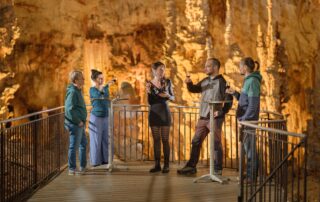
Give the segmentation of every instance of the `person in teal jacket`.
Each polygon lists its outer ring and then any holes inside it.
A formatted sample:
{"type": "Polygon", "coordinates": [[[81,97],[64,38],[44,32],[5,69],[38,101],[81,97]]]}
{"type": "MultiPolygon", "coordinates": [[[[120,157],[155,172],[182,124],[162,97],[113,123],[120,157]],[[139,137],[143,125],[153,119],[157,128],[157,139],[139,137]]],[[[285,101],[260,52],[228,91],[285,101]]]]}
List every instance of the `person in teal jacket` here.
{"type": "Polygon", "coordinates": [[[108,109],[110,104],[109,97],[109,85],[113,83],[113,81],[108,82],[108,84],[104,86],[104,80],[102,72],[95,70],[91,70],[91,78],[94,83],[94,86],[90,88],[90,96],[92,107],[89,124],[90,146],[90,163],[93,167],[98,166],[104,164],[108,164],[108,142],[109,144],[108,137],[109,139],[108,131],[109,119],[108,109]]]}
{"type": "MultiPolygon", "coordinates": [[[[244,83],[242,88],[241,93],[237,92],[231,88],[227,89],[227,93],[231,94],[239,100],[236,115],[239,121],[256,121],[259,119],[260,107],[260,89],[262,77],[259,71],[259,63],[248,57],[241,60],[240,65],[240,74],[245,76],[244,83]]],[[[247,157],[247,181],[253,181],[257,178],[258,163],[258,159],[256,149],[256,143],[255,130],[251,128],[247,128],[244,130],[250,131],[242,140],[247,157]]]]}
{"type": "Polygon", "coordinates": [[[87,116],[87,112],[86,107],[83,96],[81,91],[83,87],[84,83],[84,79],[83,75],[81,71],[72,71],[70,74],[70,78],[71,82],[67,88],[65,100],[65,126],[70,133],[69,140],[68,161],[69,171],[69,175],[74,175],[76,172],[76,150],[80,149],[79,150],[80,170],[79,174],[83,174],[85,171],[87,162],[86,157],[86,149],[87,141],[85,133],[85,124],[87,116]]]}

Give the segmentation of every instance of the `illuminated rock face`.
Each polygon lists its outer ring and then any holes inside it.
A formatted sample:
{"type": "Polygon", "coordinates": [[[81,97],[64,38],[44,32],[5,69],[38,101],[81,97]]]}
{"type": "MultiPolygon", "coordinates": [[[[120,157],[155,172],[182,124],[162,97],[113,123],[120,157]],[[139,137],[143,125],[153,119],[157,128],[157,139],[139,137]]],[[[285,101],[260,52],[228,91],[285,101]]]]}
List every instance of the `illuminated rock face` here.
{"type": "MultiPolygon", "coordinates": [[[[10,7],[12,1],[0,0],[1,4],[0,8],[6,11],[7,21],[0,21],[1,36],[0,46],[1,66],[0,77],[1,81],[0,90],[8,93],[15,99],[0,98],[14,105],[17,115],[63,104],[65,87],[68,82],[68,73],[74,68],[83,70],[86,76],[85,93],[86,99],[90,85],[90,69],[96,68],[104,72],[107,80],[114,77],[118,78],[117,86],[112,87],[112,94],[122,86],[130,86],[131,103],[146,103],[144,84],[145,78],[151,78],[150,64],[157,60],[163,60],[167,65],[167,76],[173,80],[176,90],[177,104],[191,104],[199,99],[198,95],[188,93],[183,82],[187,71],[191,73],[191,78],[195,81],[201,80],[205,75],[201,73],[205,58],[214,56],[221,60],[223,73],[231,86],[240,89],[243,79],[238,72],[238,63],[243,56],[250,56],[259,61],[261,65],[260,69],[264,79],[262,87],[262,107],[271,111],[278,111],[288,116],[288,130],[298,132],[307,132],[309,136],[309,156],[315,160],[309,161],[310,168],[315,169],[320,167],[319,151],[320,95],[320,52],[320,4],[319,0],[301,1],[286,1],[264,0],[246,1],[226,0],[112,0],[108,1],[98,0],[59,0],[45,2],[38,0],[15,0],[15,5],[10,7]],[[20,29],[20,39],[16,25],[15,17],[20,29]]],[[[120,93],[127,92],[123,88],[120,93]]]]}
{"type": "Polygon", "coordinates": [[[20,85],[14,81],[15,74],[6,66],[5,62],[5,58],[12,53],[14,45],[16,41],[19,36],[19,28],[17,27],[17,23],[14,11],[13,3],[8,0],[1,0],[0,3],[0,119],[5,118],[12,116],[11,112],[10,108],[9,103],[14,97],[15,92],[18,90],[20,85]]]}

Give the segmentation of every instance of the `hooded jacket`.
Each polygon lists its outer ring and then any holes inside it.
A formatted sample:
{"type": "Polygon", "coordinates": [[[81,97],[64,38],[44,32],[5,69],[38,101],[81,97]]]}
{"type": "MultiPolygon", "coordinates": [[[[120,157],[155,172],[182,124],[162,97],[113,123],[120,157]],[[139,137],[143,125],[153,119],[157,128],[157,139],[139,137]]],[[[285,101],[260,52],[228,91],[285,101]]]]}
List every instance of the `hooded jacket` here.
{"type": "Polygon", "coordinates": [[[237,117],[239,121],[248,121],[257,120],[259,119],[260,105],[260,89],[262,77],[259,71],[256,71],[246,76],[244,82],[242,90],[241,88],[241,93],[236,92],[234,96],[239,100],[238,104],[237,113],[237,117]]]}

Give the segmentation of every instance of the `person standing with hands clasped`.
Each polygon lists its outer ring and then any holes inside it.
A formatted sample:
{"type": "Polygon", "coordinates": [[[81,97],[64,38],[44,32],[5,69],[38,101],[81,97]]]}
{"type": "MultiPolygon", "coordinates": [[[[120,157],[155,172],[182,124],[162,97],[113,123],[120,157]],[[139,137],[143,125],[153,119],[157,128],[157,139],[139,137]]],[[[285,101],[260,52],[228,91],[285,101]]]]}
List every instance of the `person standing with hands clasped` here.
{"type": "Polygon", "coordinates": [[[68,159],[69,175],[72,175],[76,174],[76,152],[79,148],[80,169],[78,174],[83,174],[85,171],[87,162],[86,157],[86,149],[87,141],[85,133],[85,125],[87,116],[87,112],[86,107],[83,96],[81,91],[83,87],[84,83],[84,79],[83,75],[81,71],[72,71],[70,74],[70,79],[71,83],[68,85],[66,94],[65,99],[65,126],[69,132],[69,144],[68,159]]]}
{"type": "Polygon", "coordinates": [[[160,161],[161,153],[161,146],[160,137],[162,140],[164,156],[164,166],[162,170],[163,173],[169,173],[169,159],[170,155],[169,134],[171,123],[171,115],[169,107],[166,101],[174,101],[174,96],[172,82],[168,79],[165,78],[165,65],[161,62],[157,62],[152,64],[152,72],[154,77],[151,81],[147,81],[146,85],[146,89],[148,94],[148,102],[150,106],[149,119],[149,125],[150,125],[154,142],[154,148],[155,166],[149,171],[152,173],[161,171],[160,161]]]}

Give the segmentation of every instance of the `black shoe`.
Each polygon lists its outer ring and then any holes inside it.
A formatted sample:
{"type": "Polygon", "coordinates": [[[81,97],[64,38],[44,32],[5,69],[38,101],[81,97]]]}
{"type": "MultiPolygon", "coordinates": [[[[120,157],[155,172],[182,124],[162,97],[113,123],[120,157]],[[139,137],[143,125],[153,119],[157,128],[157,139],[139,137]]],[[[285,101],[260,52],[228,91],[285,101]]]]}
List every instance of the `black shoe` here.
{"type": "Polygon", "coordinates": [[[160,172],[161,171],[161,167],[159,166],[155,166],[154,168],[150,169],[149,173],[150,172],[151,173],[160,172]]]}
{"type": "Polygon", "coordinates": [[[222,175],[222,170],[214,170],[214,175],[222,175]]]}
{"type": "Polygon", "coordinates": [[[164,166],[162,170],[162,173],[169,173],[169,166],[164,166]]]}
{"type": "Polygon", "coordinates": [[[198,171],[197,170],[195,167],[185,166],[184,168],[180,169],[177,170],[177,173],[181,175],[187,175],[194,174],[198,171]]]}

